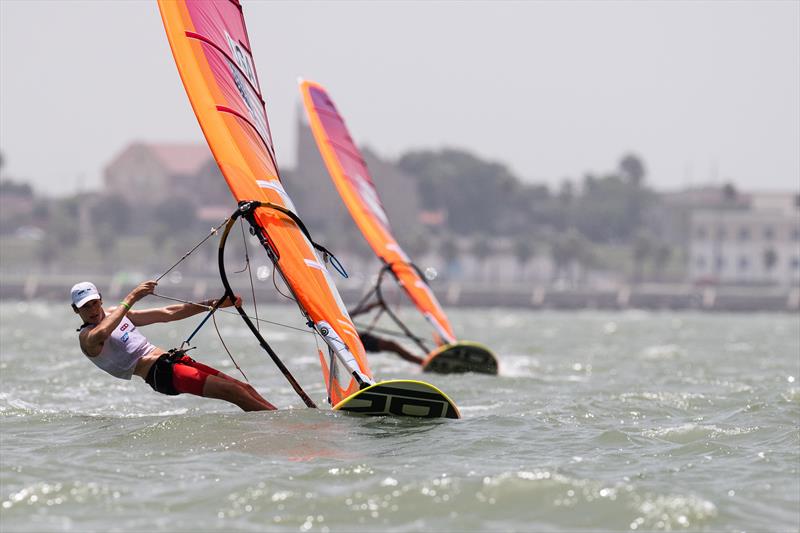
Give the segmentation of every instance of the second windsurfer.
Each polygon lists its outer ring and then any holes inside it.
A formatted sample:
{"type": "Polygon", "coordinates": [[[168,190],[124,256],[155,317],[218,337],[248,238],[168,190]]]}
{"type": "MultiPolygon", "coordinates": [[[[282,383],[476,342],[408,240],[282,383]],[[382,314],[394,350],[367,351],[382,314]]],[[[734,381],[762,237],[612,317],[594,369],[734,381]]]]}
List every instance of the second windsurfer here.
{"type": "MultiPolygon", "coordinates": [[[[203,302],[203,305],[185,304],[172,305],[160,308],[132,311],[132,306],[142,298],[154,292],[156,281],[145,281],[135,288],[117,306],[106,311],[102,305],[102,297],[95,285],[89,282],[80,282],[71,288],[72,308],[84,322],[78,330],[81,350],[94,364],[114,377],[130,380],[133,375],[141,376],[155,391],[169,395],[186,393],[204,397],[220,399],[233,403],[245,411],[276,410],[274,406],[266,400],[251,386],[210,367],[197,362],[179,351],[166,351],[150,343],[138,329],[139,326],[176,321],[202,312],[215,302],[203,302]]],[[[235,304],[229,299],[219,306],[228,307],[235,304]]],[[[237,295],[236,304],[240,304],[241,300],[237,295]]]]}
{"type": "MultiPolygon", "coordinates": [[[[386,351],[395,353],[407,361],[421,365],[424,360],[417,356],[412,354],[395,341],[379,337],[368,331],[358,331],[359,336],[364,347],[365,351],[374,353],[386,351]]],[[[368,312],[381,304],[377,302],[359,306],[349,312],[351,318],[368,312]]]]}
{"type": "Polygon", "coordinates": [[[394,352],[407,361],[421,365],[423,363],[423,359],[410,353],[406,350],[398,343],[394,341],[376,336],[369,332],[359,331],[359,335],[366,352],[380,352],[385,351],[394,352]]]}

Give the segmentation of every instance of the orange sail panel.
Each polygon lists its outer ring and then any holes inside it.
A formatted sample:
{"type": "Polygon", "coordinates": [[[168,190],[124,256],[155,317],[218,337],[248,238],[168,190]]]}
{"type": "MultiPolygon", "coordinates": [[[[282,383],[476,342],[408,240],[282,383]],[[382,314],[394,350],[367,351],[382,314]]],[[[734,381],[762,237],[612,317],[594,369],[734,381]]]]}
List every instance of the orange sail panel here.
{"type": "Polygon", "coordinates": [[[325,89],[315,82],[302,81],[300,87],[313,134],[324,161],[340,195],[362,233],[374,251],[392,270],[399,284],[434,329],[434,338],[438,344],[457,342],[452,328],[438,301],[426,283],[418,274],[411,261],[392,235],[389,222],[361,153],[353,141],[342,118],[325,89]]]}
{"type": "MultiPolygon", "coordinates": [[[[238,0],[195,1],[185,0],[159,0],[158,4],[177,67],[195,113],[213,154],[236,200],[269,202],[296,211],[280,180],[261,87],[256,72],[241,6],[238,0]]],[[[296,298],[299,306],[328,346],[327,356],[320,352],[324,378],[331,403],[335,405],[360,388],[354,376],[367,383],[374,382],[364,350],[355,328],[325,267],[305,235],[289,217],[273,209],[261,207],[255,211],[255,220],[273,247],[277,268],[296,298]]]]}

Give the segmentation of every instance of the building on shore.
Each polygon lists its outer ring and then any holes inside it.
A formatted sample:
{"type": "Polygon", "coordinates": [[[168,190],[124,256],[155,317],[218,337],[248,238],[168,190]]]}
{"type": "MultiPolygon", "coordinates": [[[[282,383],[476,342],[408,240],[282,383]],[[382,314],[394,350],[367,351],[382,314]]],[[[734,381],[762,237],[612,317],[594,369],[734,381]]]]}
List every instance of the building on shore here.
{"type": "Polygon", "coordinates": [[[691,282],[751,285],[773,284],[788,286],[800,284],[800,199],[797,194],[783,193],[750,193],[747,205],[728,209],[705,209],[692,212],[690,227],[689,274],[691,282]]]}
{"type": "Polygon", "coordinates": [[[131,191],[137,191],[136,197],[137,205],[152,207],[162,202],[177,199],[192,202],[199,220],[217,221],[227,215],[235,208],[226,184],[206,143],[149,143],[135,142],[123,149],[105,168],[105,194],[124,199],[130,198],[131,191]],[[147,191],[145,195],[138,192],[147,191]]]}

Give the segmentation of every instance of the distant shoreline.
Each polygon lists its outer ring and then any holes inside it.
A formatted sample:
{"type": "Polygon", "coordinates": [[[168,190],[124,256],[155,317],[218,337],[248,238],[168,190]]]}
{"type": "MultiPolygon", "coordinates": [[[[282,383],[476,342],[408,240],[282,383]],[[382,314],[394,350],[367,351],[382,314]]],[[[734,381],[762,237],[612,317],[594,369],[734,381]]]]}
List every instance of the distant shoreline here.
{"type": "MultiPolygon", "coordinates": [[[[786,312],[797,313],[800,309],[800,287],[751,287],[719,286],[701,287],[673,284],[645,284],[624,286],[616,290],[582,289],[559,290],[541,285],[525,284],[481,286],[457,281],[434,285],[435,293],[445,307],[500,307],[551,310],[579,310],[583,309],[616,310],[640,309],[647,310],[690,310],[714,312],[786,312]]],[[[0,276],[0,300],[23,300],[41,299],[67,302],[68,287],[75,282],[75,276],[56,275],[52,276],[30,275],[26,276],[0,276]]],[[[211,297],[223,291],[217,278],[190,278],[174,282],[162,281],[163,295],[188,300],[196,300],[211,297]]],[[[106,301],[112,302],[126,294],[135,284],[131,282],[98,277],[94,281],[102,287],[106,301]]],[[[364,294],[366,287],[351,283],[347,286],[338,286],[343,301],[352,305],[364,294]]],[[[270,281],[267,290],[257,291],[259,301],[265,303],[279,303],[287,300],[274,290],[270,281]]],[[[248,286],[233,286],[240,294],[250,294],[248,286]]]]}

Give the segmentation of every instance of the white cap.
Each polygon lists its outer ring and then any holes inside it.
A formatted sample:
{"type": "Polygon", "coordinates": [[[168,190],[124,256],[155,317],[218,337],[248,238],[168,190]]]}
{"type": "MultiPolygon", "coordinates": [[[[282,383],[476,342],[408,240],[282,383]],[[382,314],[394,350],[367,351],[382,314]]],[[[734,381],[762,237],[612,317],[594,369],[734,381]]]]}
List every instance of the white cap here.
{"type": "Polygon", "coordinates": [[[94,284],[90,282],[81,282],[74,285],[71,290],[72,303],[76,308],[80,308],[86,303],[92,300],[101,299],[101,296],[98,290],[94,284]]]}

